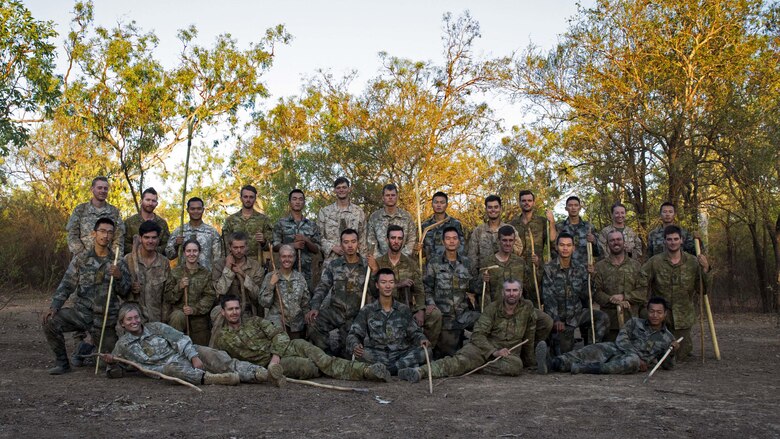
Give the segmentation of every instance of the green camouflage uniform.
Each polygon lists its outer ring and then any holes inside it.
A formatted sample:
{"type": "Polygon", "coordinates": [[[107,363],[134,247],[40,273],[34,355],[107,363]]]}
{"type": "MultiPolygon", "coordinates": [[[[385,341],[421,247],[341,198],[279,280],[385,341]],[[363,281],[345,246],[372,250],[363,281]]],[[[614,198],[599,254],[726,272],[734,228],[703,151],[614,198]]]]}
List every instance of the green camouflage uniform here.
{"type": "MultiPolygon", "coordinates": [[[[620,331],[616,341],[593,344],[559,356],[560,366],[559,371],[570,371],[573,364],[595,366],[584,370],[590,373],[615,374],[627,374],[639,372],[642,360],[651,368],[658,362],[675,339],[671,332],[663,325],[660,330],[653,330],[648,320],[637,318],[630,318],[620,331]]],[[[671,369],[674,365],[674,358],[669,356],[661,366],[665,369],[671,369]]]]}
{"type": "MultiPolygon", "coordinates": [[[[255,234],[259,232],[263,233],[266,242],[271,242],[273,238],[273,232],[270,219],[264,214],[253,210],[252,215],[248,218],[243,218],[241,209],[225,219],[222,229],[222,235],[225,248],[225,254],[228,254],[227,243],[231,234],[237,232],[242,232],[246,234],[248,238],[247,247],[247,257],[254,259],[258,259],[259,253],[258,244],[255,238],[255,234]]],[[[273,256],[269,254],[264,254],[265,259],[267,259],[273,256]]]]}
{"type": "MultiPolygon", "coordinates": [[[[90,331],[95,342],[99,341],[111,276],[108,270],[114,259],[114,253],[110,251],[106,257],[98,257],[93,248],[86,252],[82,252],[73,257],[64,276],[52,297],[50,308],[58,311],[43,327],[49,345],[56,357],[57,365],[63,366],[68,365],[68,360],[63,333],[75,331],[90,331]],[[64,303],[75,293],[73,307],[63,307],[64,303]]],[[[112,349],[116,340],[115,328],[119,306],[119,297],[127,297],[131,284],[131,277],[125,261],[120,259],[118,265],[122,275],[121,279],[114,279],[103,341],[103,353],[112,349]]]]}
{"type": "MultiPolygon", "coordinates": [[[[321,240],[319,228],[315,222],[308,219],[304,218],[300,222],[296,222],[292,216],[282,218],[276,223],[273,229],[273,246],[275,247],[284,244],[292,244],[294,241],[294,235],[299,234],[307,236],[315,245],[320,246],[321,240]]],[[[296,251],[296,259],[293,267],[297,270],[299,266],[297,255],[300,255],[301,260],[300,264],[302,272],[308,284],[311,284],[312,278],[312,261],[314,253],[310,252],[305,245],[304,248],[296,251]]]]}
{"type": "MultiPolygon", "coordinates": [[[[293,270],[287,280],[279,270],[277,286],[283,302],[285,323],[290,332],[302,332],[305,328],[304,315],[309,312],[309,292],[306,280],[301,273],[293,270]]],[[[268,310],[265,318],[280,328],[282,327],[278,298],[275,292],[276,289],[270,286],[270,280],[273,272],[269,272],[265,277],[260,290],[260,303],[262,307],[268,310]]]]}
{"type": "Polygon", "coordinates": [[[169,261],[163,255],[156,253],[153,262],[147,266],[142,257],[137,259],[136,264],[136,254],[130,253],[123,258],[136,282],[140,283],[142,291],[138,294],[130,294],[127,301],[136,302],[141,308],[143,322],[159,322],[167,319],[167,308],[164,304],[164,300],[165,282],[170,271],[169,261]]]}
{"type": "MultiPolygon", "coordinates": [[[[587,253],[587,237],[588,233],[592,233],[596,239],[598,237],[597,232],[591,223],[581,218],[578,224],[571,224],[568,217],[564,221],[556,224],[556,228],[558,235],[565,232],[571,234],[574,238],[574,252],[571,258],[573,262],[580,265],[587,266],[588,262],[587,253]]],[[[597,239],[592,245],[592,254],[595,262],[601,254],[600,247],[597,239]]]]}
{"type": "MultiPolygon", "coordinates": [[[[197,262],[208,270],[211,270],[215,262],[223,258],[223,253],[222,242],[219,234],[215,228],[207,224],[203,223],[197,227],[193,227],[190,223],[185,223],[183,235],[185,242],[190,239],[196,239],[201,247],[199,257],[197,262]]],[[[174,230],[171,235],[166,246],[166,255],[169,260],[175,260],[179,255],[179,249],[176,245],[176,240],[182,233],[182,228],[180,227],[174,230]]],[[[184,265],[183,250],[180,258],[177,264],[184,265]]]]}
{"type": "Polygon", "coordinates": [[[395,214],[388,214],[384,207],[370,215],[367,226],[367,243],[370,249],[374,249],[374,256],[378,257],[389,252],[389,245],[387,241],[387,229],[390,224],[401,226],[404,231],[404,236],[405,242],[401,252],[409,257],[415,255],[415,247],[417,243],[417,232],[415,223],[409,213],[400,208],[396,208],[395,214]]]}
{"type": "Polygon", "coordinates": [[[516,229],[523,244],[523,258],[526,263],[526,272],[523,280],[524,296],[528,298],[537,305],[535,288],[538,287],[541,295],[541,284],[543,273],[543,257],[545,245],[549,245],[548,222],[546,217],[534,215],[531,220],[527,224],[523,223],[522,215],[514,219],[509,223],[516,229]],[[534,286],[533,271],[534,266],[532,262],[531,241],[529,234],[533,234],[534,248],[535,254],[540,258],[540,264],[536,269],[537,280],[538,285],[534,286]]]}
{"type": "MultiPolygon", "coordinates": [[[[499,250],[498,243],[498,230],[509,223],[501,223],[495,230],[491,230],[487,222],[476,227],[471,234],[468,243],[468,259],[477,267],[483,267],[488,266],[487,262],[499,250]]],[[[513,253],[518,256],[522,256],[524,251],[523,242],[520,238],[516,230],[515,231],[516,240],[513,249],[513,253]]]]}
{"type": "MultiPolygon", "coordinates": [[[[133,248],[133,240],[134,236],[139,234],[139,227],[145,221],[141,215],[142,214],[136,214],[129,217],[124,220],[125,229],[124,246],[124,254],[129,254],[133,248]]],[[[165,256],[165,249],[170,235],[169,228],[167,221],[158,215],[154,215],[153,221],[162,229],[159,236],[159,242],[157,248],[157,252],[165,256]]]]}
{"type": "MultiPolygon", "coordinates": [[[[243,269],[245,275],[242,283],[241,278],[234,272],[230,268],[226,267],[224,258],[216,262],[211,273],[211,277],[216,296],[218,302],[221,296],[230,294],[239,297],[244,307],[244,314],[248,316],[258,315],[262,315],[262,307],[259,303],[260,292],[265,273],[263,266],[257,260],[247,257],[243,269]]],[[[211,313],[212,322],[214,322],[222,307],[218,304],[214,308],[211,313]]]]}
{"type": "MultiPolygon", "coordinates": [[[[653,256],[664,253],[666,249],[665,244],[664,230],[665,226],[663,224],[649,232],[647,244],[647,257],[648,261],[653,256]]],[[[682,241],[682,249],[683,251],[695,256],[695,241],[693,235],[689,233],[686,229],[681,228],[682,233],[681,237],[682,241]]],[[[704,252],[704,248],[702,247],[701,251],[704,252]]]]}
{"type": "Polygon", "coordinates": [[[699,286],[702,281],[707,292],[709,291],[711,280],[710,274],[703,274],[696,257],[681,251],[682,259],[677,265],[672,263],[666,251],[651,258],[643,266],[641,270],[642,281],[649,286],[651,297],[656,296],[662,297],[668,302],[670,309],[667,318],[667,322],[676,338],[685,337],[677,354],[679,359],[687,358],[692,350],[692,342],[689,329],[696,323],[696,313],[693,298],[699,291],[699,286]]]}
{"type": "Polygon", "coordinates": [[[643,254],[642,249],[642,243],[635,231],[631,228],[627,226],[622,229],[617,228],[612,225],[609,225],[603,228],[597,237],[600,248],[601,254],[607,256],[609,255],[608,240],[608,234],[614,231],[619,231],[623,233],[624,243],[624,248],[626,253],[629,257],[637,260],[641,260],[643,254]]]}
{"type": "Polygon", "coordinates": [[[638,317],[645,308],[647,301],[647,285],[640,274],[641,268],[640,263],[626,255],[621,264],[615,265],[610,256],[594,264],[595,272],[593,276],[593,300],[600,305],[601,310],[607,313],[610,319],[610,330],[606,340],[614,342],[619,330],[619,324],[616,305],[609,302],[611,296],[620,294],[624,295],[624,299],[631,304],[630,314],[626,316],[625,309],[623,312],[626,320],[632,316],[638,317]]]}
{"type": "Polygon", "coordinates": [[[356,230],[359,235],[359,254],[367,254],[367,248],[366,241],[367,237],[366,230],[366,221],[365,214],[361,208],[351,202],[347,208],[343,210],[335,203],[324,207],[319,212],[317,218],[317,224],[321,234],[322,251],[327,261],[329,261],[339,256],[331,251],[333,247],[340,244],[340,235],[342,231],[350,228],[356,230]]]}
{"type": "Polygon", "coordinates": [[[90,201],[76,206],[66,225],[68,249],[74,256],[84,252],[94,247],[94,238],[92,234],[95,225],[98,219],[103,218],[108,218],[115,222],[115,226],[112,248],[118,248],[120,255],[124,254],[123,246],[124,246],[125,227],[118,209],[107,202],[102,208],[96,208],[90,201]]]}
{"type": "MultiPolygon", "coordinates": [[[[594,342],[592,340],[589,309],[583,307],[583,302],[588,303],[588,273],[586,268],[572,260],[569,268],[563,268],[560,264],[560,259],[556,258],[544,265],[543,290],[544,311],[556,322],[561,321],[566,325],[564,332],[558,334],[560,351],[562,353],[572,351],[574,343],[574,331],[578,326],[586,344],[594,342]]],[[[609,316],[600,310],[593,310],[593,315],[595,320],[596,342],[602,341],[609,327],[609,316]]]]}
{"type": "Polygon", "coordinates": [[[410,309],[405,305],[393,299],[392,308],[389,312],[384,311],[379,301],[372,302],[363,307],[353,321],[347,340],[348,351],[352,353],[357,345],[363,345],[364,353],[360,361],[368,363],[383,363],[393,374],[403,368],[414,367],[425,362],[425,353],[420,343],[427,339],[414,320],[410,309]]]}
{"type": "Polygon", "coordinates": [[[188,298],[188,305],[193,308],[193,314],[189,316],[190,336],[193,342],[199,345],[208,346],[210,337],[209,326],[209,315],[215,300],[215,294],[210,271],[199,265],[193,273],[189,272],[185,265],[180,265],[171,270],[166,281],[165,300],[171,307],[168,324],[178,331],[184,332],[186,328],[186,317],[183,311],[184,301],[184,290],[178,287],[180,280],[184,277],[189,277],[188,298]]]}
{"type": "Polygon", "coordinates": [[[317,377],[320,371],[329,377],[347,380],[360,380],[366,377],[366,372],[368,367],[365,363],[353,362],[327,355],[323,350],[301,339],[292,340],[278,327],[269,322],[258,317],[253,317],[243,320],[239,329],[235,330],[226,325],[222,326],[216,337],[216,346],[226,351],[233,357],[266,367],[270,362],[273,355],[278,355],[286,377],[305,379],[317,377]]]}
{"type": "MultiPolygon", "coordinates": [[[[460,244],[458,248],[458,253],[463,253],[465,249],[465,237],[461,222],[447,214],[445,222],[429,231],[424,238],[423,243],[423,251],[426,258],[430,258],[434,256],[438,256],[444,254],[443,233],[444,229],[450,227],[456,228],[459,236],[460,244]]],[[[435,217],[432,216],[421,223],[421,229],[424,231],[427,227],[436,223],[435,217]]]]}

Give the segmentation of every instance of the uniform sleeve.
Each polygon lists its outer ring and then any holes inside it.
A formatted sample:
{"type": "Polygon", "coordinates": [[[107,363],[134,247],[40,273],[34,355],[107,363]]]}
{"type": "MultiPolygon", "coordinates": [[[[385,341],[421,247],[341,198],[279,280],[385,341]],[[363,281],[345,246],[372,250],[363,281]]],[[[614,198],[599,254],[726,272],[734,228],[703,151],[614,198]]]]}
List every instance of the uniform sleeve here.
{"type": "Polygon", "coordinates": [[[169,238],[167,244],[165,248],[165,256],[170,260],[175,260],[178,256],[177,250],[175,244],[176,238],[182,234],[182,229],[180,227],[175,229],[169,238]]]}
{"type": "Polygon", "coordinates": [[[197,303],[194,307],[194,314],[200,315],[207,314],[212,308],[215,301],[216,297],[213,284],[208,280],[204,286],[204,290],[200,298],[197,303]]]}
{"type": "Polygon", "coordinates": [[[466,243],[464,231],[461,222],[457,220],[454,221],[454,226],[458,232],[460,244],[459,243],[458,253],[463,254],[465,251],[466,247],[466,243]]]}
{"type": "Polygon", "coordinates": [[[408,318],[407,329],[407,334],[409,334],[409,338],[411,339],[412,345],[416,347],[421,345],[422,341],[428,340],[427,339],[422,330],[410,314],[408,318]]]}
{"type": "Polygon", "coordinates": [[[264,279],[264,269],[258,267],[257,269],[253,270],[251,274],[247,274],[245,271],[245,276],[243,282],[243,287],[247,294],[248,298],[255,302],[257,302],[259,298],[261,284],[264,279]]]}
{"type": "Polygon", "coordinates": [[[211,275],[216,296],[221,296],[227,293],[235,278],[236,274],[224,264],[224,260],[221,260],[214,264],[211,275]]]}
{"type": "Polygon", "coordinates": [[[636,318],[632,318],[627,320],[623,326],[624,327],[620,329],[615,342],[618,347],[624,352],[629,353],[638,353],[632,342],[631,342],[629,334],[633,333],[635,329],[636,323],[636,318]]]}
{"type": "Polygon", "coordinates": [[[474,331],[471,340],[473,344],[485,353],[489,355],[498,350],[498,347],[489,340],[489,335],[491,332],[493,326],[495,314],[495,308],[491,306],[491,307],[481,314],[474,326],[474,331]]]}
{"type": "Polygon", "coordinates": [[[212,245],[211,266],[214,266],[216,263],[224,258],[223,251],[223,243],[221,237],[216,229],[212,229],[212,245]]]}
{"type": "Polygon", "coordinates": [[[368,227],[365,213],[359,207],[355,206],[358,212],[358,225],[359,239],[360,253],[368,255],[368,227]]]}
{"type": "Polygon", "coordinates": [[[408,256],[413,257],[415,254],[415,250],[418,240],[417,232],[415,223],[410,214],[407,213],[405,221],[403,226],[404,230],[405,242],[402,252],[408,256]]]}
{"type": "Polygon", "coordinates": [[[276,248],[284,243],[284,237],[282,225],[279,219],[274,225],[272,232],[272,244],[274,248],[276,248]]]}
{"type": "Polygon", "coordinates": [[[481,228],[477,227],[472,233],[469,239],[468,243],[467,256],[470,260],[475,261],[475,269],[477,264],[476,261],[480,260],[479,259],[479,242],[481,234],[481,228]]]}
{"type": "Polygon", "coordinates": [[[639,279],[638,284],[646,287],[647,289],[645,296],[649,298],[652,297],[653,293],[652,283],[654,274],[653,261],[649,260],[644,263],[639,273],[639,279]]]}
{"type": "Polygon", "coordinates": [[[598,233],[592,223],[588,223],[589,230],[592,235],[594,235],[595,241],[592,245],[592,250],[594,261],[601,257],[602,254],[601,247],[598,241],[599,237],[598,233]]]}
{"type": "Polygon", "coordinates": [[[426,301],[426,297],[419,268],[418,266],[413,264],[411,268],[411,272],[412,280],[414,284],[411,288],[412,297],[414,298],[415,304],[413,311],[414,312],[425,309],[426,301]]]}
{"type": "Polygon", "coordinates": [[[74,256],[71,260],[67,269],[60,283],[54,293],[50,307],[53,309],[57,310],[61,309],[64,304],[73,292],[77,289],[78,283],[80,260],[82,259],[78,256],[74,256]]]}
{"type": "Polygon", "coordinates": [[[312,226],[312,233],[310,237],[309,238],[312,243],[318,247],[318,250],[312,253],[317,253],[317,251],[321,250],[322,237],[321,234],[320,228],[315,222],[311,222],[312,226]]]}
{"type": "Polygon", "coordinates": [[[160,254],[165,254],[165,250],[170,237],[170,233],[168,223],[164,219],[160,218],[159,224],[161,227],[161,231],[160,238],[157,249],[160,254]]]}
{"type": "Polygon", "coordinates": [[[168,325],[160,323],[150,323],[149,326],[150,331],[158,334],[170,342],[176,350],[178,352],[190,360],[198,355],[195,347],[190,337],[168,325]]]}
{"type": "Polygon", "coordinates": [[[84,252],[86,249],[81,241],[80,230],[80,218],[82,209],[81,204],[75,208],[66,225],[68,249],[74,256],[84,252]]]}
{"type": "Polygon", "coordinates": [[[436,280],[435,273],[434,264],[428,262],[425,267],[425,274],[423,278],[423,285],[425,297],[425,305],[435,305],[435,286],[436,280]]]}
{"type": "MultiPolygon", "coordinates": [[[[115,230],[113,242],[113,246],[115,250],[119,252],[120,255],[124,254],[124,241],[126,232],[126,228],[124,223],[121,218],[119,211],[115,207],[115,230]]],[[[132,240],[132,234],[131,237],[132,240]]]]}
{"type": "Polygon", "coordinates": [[[604,254],[608,253],[607,233],[608,227],[603,228],[597,237],[597,244],[604,254]]]}
{"type": "MultiPolygon", "coordinates": [[[[121,272],[122,276],[119,280],[115,279],[114,283],[115,291],[118,296],[126,299],[129,295],[131,291],[132,281],[133,280],[127,263],[122,257],[118,262],[118,266],[121,272]]],[[[121,255],[121,251],[119,254],[121,255]]]]}
{"type": "Polygon", "coordinates": [[[311,310],[319,310],[322,303],[325,298],[330,291],[333,285],[333,277],[332,264],[329,265],[322,273],[319,283],[314,292],[310,301],[311,310]]]}
{"type": "Polygon", "coordinates": [[[537,320],[533,305],[529,303],[530,310],[526,324],[526,330],[522,340],[528,340],[521,348],[521,358],[527,358],[525,359],[535,358],[535,342],[536,324],[537,320]]]}
{"type": "MultiPolygon", "coordinates": [[[[323,234],[323,237],[321,239],[321,249],[323,253],[326,258],[328,257],[335,242],[330,239],[325,238],[324,235],[327,235],[327,224],[325,212],[327,208],[323,208],[318,212],[317,219],[317,224],[320,230],[323,234]]],[[[364,233],[359,233],[360,239],[365,239],[364,233]]]]}
{"type": "Polygon", "coordinates": [[[556,322],[561,320],[558,314],[558,306],[556,297],[552,290],[554,287],[554,282],[550,271],[546,265],[543,271],[543,287],[542,289],[543,293],[544,311],[556,322]]]}
{"type": "Polygon", "coordinates": [[[593,299],[597,303],[602,307],[610,303],[610,295],[606,293],[605,286],[604,271],[603,267],[601,263],[597,263],[595,268],[595,272],[593,276],[593,290],[594,294],[593,299]]]}
{"type": "Polygon", "coordinates": [[[270,286],[270,280],[273,272],[269,272],[265,277],[260,288],[259,301],[260,306],[264,308],[271,309],[274,303],[274,288],[270,286]]]}
{"type": "Polygon", "coordinates": [[[173,271],[170,271],[166,279],[165,286],[164,298],[166,303],[173,304],[178,303],[181,299],[183,294],[183,290],[179,289],[178,284],[178,279],[173,275],[173,271]]]}
{"type": "Polygon", "coordinates": [[[369,251],[374,251],[376,257],[380,256],[376,253],[378,246],[377,238],[375,235],[375,229],[374,231],[375,226],[374,213],[369,218],[367,223],[366,230],[366,240],[369,251]]]}
{"type": "Polygon", "coordinates": [[[625,295],[626,299],[633,305],[636,305],[640,307],[644,306],[648,300],[648,290],[647,277],[642,275],[642,270],[640,265],[639,268],[634,272],[633,289],[626,294],[625,295]]]}
{"type": "Polygon", "coordinates": [[[358,313],[352,323],[347,337],[346,344],[348,352],[352,353],[357,345],[362,345],[367,335],[367,324],[369,309],[364,306],[358,313]]]}
{"type": "Polygon", "coordinates": [[[137,227],[134,233],[128,221],[133,217],[129,217],[124,220],[126,231],[124,235],[124,250],[122,254],[128,254],[132,251],[133,239],[135,235],[137,235],[138,229],[137,231],[137,227]]]}

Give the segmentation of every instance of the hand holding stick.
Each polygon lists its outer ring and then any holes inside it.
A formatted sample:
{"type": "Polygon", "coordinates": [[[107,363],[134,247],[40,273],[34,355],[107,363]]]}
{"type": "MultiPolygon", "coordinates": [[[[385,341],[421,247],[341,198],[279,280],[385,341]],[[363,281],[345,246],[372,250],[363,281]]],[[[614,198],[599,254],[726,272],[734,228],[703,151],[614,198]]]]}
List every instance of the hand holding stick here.
{"type": "MultiPolygon", "coordinates": [[[[482,292],[481,301],[480,312],[483,312],[484,308],[485,299],[486,291],[486,287],[487,283],[483,281],[483,285],[482,292]]],[[[490,270],[494,268],[499,268],[499,266],[497,265],[490,265],[492,266],[485,267],[480,270],[480,271],[484,272],[490,270]]]]}
{"type": "MultiPolygon", "coordinates": [[[[715,329],[714,320],[712,314],[708,296],[703,284],[704,274],[700,267],[699,275],[700,281],[700,289],[703,299],[703,301],[707,316],[708,324],[712,340],[716,360],[720,361],[721,357],[715,329]]],[[[694,240],[697,257],[701,254],[700,240],[698,238],[694,240]]],[[[702,351],[702,361],[703,359],[703,349],[702,351]]],[[[702,336],[702,344],[703,342],[703,334],[702,336]]]]}
{"type": "MultiPolygon", "coordinates": [[[[644,384],[651,378],[656,371],[670,354],[674,348],[674,347],[675,346],[671,345],[663,356],[658,362],[648,375],[643,381],[643,385],[644,384]]],[[[675,341],[679,344],[682,341],[684,337],[681,337],[675,341]]]]}
{"type": "MultiPolygon", "coordinates": [[[[102,346],[110,305],[112,291],[114,280],[114,276],[110,276],[108,289],[106,297],[106,301],[104,311],[104,316],[101,329],[101,333],[98,348],[98,354],[102,350],[102,346]]],[[[117,264],[119,255],[118,246],[114,248],[114,258],[113,265],[116,266],[117,264]]],[[[96,361],[95,374],[98,375],[100,362],[99,357],[96,361]]]]}

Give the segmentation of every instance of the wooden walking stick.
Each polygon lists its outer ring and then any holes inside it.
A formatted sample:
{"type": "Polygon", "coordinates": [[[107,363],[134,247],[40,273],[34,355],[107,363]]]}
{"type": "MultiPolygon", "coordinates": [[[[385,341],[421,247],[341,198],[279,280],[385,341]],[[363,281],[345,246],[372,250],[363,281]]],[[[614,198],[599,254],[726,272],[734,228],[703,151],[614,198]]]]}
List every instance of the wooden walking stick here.
{"type": "MultiPolygon", "coordinates": [[[[188,123],[187,146],[185,165],[184,181],[183,182],[181,206],[180,221],[180,225],[181,235],[184,236],[184,213],[186,202],[187,184],[192,138],[192,133],[194,125],[197,123],[197,116],[193,116],[191,120],[188,123]]],[[[179,260],[181,260],[183,251],[183,246],[179,246],[179,260]]]]}
{"type": "Polygon", "coordinates": [[[428,373],[429,389],[429,394],[433,394],[432,370],[429,356],[428,351],[426,346],[423,346],[423,347],[425,354],[427,369],[428,373]]]}
{"type": "MultiPolygon", "coordinates": [[[[136,368],[142,373],[148,376],[160,378],[164,380],[168,380],[194,389],[199,392],[202,392],[202,389],[190,383],[175,377],[170,376],[165,374],[148,369],[135,362],[113,355],[112,357],[113,361],[129,365],[136,368]]],[[[92,356],[96,356],[100,358],[98,354],[93,354],[84,357],[92,356]]]]}
{"type": "MultiPolygon", "coordinates": [[[[110,305],[112,290],[115,276],[111,275],[109,281],[109,285],[107,293],[105,306],[100,338],[98,348],[98,354],[102,350],[102,346],[110,305]]],[[[118,247],[117,245],[114,249],[115,256],[114,254],[113,266],[117,265],[119,254],[118,247]]],[[[99,366],[100,362],[98,357],[96,360],[95,374],[97,375],[99,371],[99,366]]]]}
{"type": "MultiPolygon", "coordinates": [[[[280,291],[279,292],[278,281],[275,287],[275,291],[278,301],[280,313],[280,319],[283,330],[287,333],[286,321],[284,311],[284,306],[280,291]]],[[[275,272],[277,271],[274,259],[272,256],[271,260],[273,271],[275,272]]],[[[269,247],[270,249],[270,242],[269,247]]]]}
{"type": "MultiPolygon", "coordinates": [[[[540,295],[537,276],[536,267],[532,259],[531,265],[533,276],[534,287],[535,289],[538,307],[542,311],[544,310],[544,306],[541,300],[540,295]]],[[[534,256],[535,254],[535,247],[533,235],[532,231],[529,228],[528,233],[530,239],[531,249],[531,255],[534,256]]]]}
{"type": "Polygon", "coordinates": [[[415,180],[415,195],[417,210],[416,208],[417,218],[417,223],[418,233],[419,239],[420,249],[418,253],[419,265],[422,273],[423,267],[423,248],[422,244],[424,240],[424,236],[422,232],[421,219],[421,207],[419,189],[418,182],[419,181],[415,180]]]}
{"type": "Polygon", "coordinates": [[[311,381],[295,379],[286,377],[286,381],[292,383],[333,390],[350,392],[361,393],[368,393],[370,389],[366,388],[358,388],[338,386],[319,383],[311,381]]]}
{"type": "MultiPolygon", "coordinates": [[[[458,378],[465,377],[469,375],[473,374],[500,360],[505,357],[500,356],[464,374],[453,377],[446,378],[441,380],[436,384],[437,386],[451,378],[458,378]]],[[[527,339],[509,348],[509,352],[511,352],[529,341],[527,339]]]]}
{"type": "MultiPolygon", "coordinates": [[[[187,335],[191,337],[189,316],[185,314],[186,330],[187,335]]],[[[184,298],[184,306],[187,307],[188,305],[188,287],[185,287],[184,290],[183,294],[184,298]]]]}
{"type": "MultiPolygon", "coordinates": [[[[589,270],[588,273],[588,280],[587,278],[588,285],[589,307],[591,324],[592,334],[592,341],[595,345],[596,341],[596,336],[594,316],[593,307],[593,300],[591,282],[591,275],[589,270]]],[[[589,267],[593,265],[592,245],[589,241],[587,244],[588,263],[589,267]]]]}
{"type": "MultiPolygon", "coordinates": [[[[364,306],[366,302],[368,286],[369,286],[369,282],[371,274],[371,270],[370,266],[367,266],[367,268],[363,287],[360,307],[361,310],[364,306]]],[[[354,352],[352,356],[352,362],[353,360],[354,362],[355,358],[354,352]]]]}
{"type": "MultiPolygon", "coordinates": [[[[720,361],[721,357],[715,327],[714,321],[707,292],[703,285],[703,278],[704,274],[699,267],[700,287],[707,316],[709,328],[716,360],[720,361]]],[[[694,242],[695,242],[697,257],[701,252],[700,242],[697,237],[694,242]]]]}
{"type": "MultiPolygon", "coordinates": [[[[645,384],[661,365],[673,350],[673,346],[670,346],[662,357],[648,375],[643,381],[643,384],[645,384]]],[[[679,344],[682,341],[684,337],[681,337],[675,341],[679,344]]]]}
{"type": "Polygon", "coordinates": [[[623,327],[625,323],[624,313],[622,305],[619,302],[616,306],[616,311],[618,322],[619,329],[623,327]]]}
{"type": "MultiPolygon", "coordinates": [[[[483,285],[482,292],[481,301],[480,312],[483,312],[484,308],[485,299],[486,291],[486,287],[487,283],[483,281],[483,285]]],[[[495,268],[499,268],[499,266],[497,265],[490,265],[492,266],[485,267],[479,270],[483,272],[495,268]]]]}
{"type": "Polygon", "coordinates": [[[547,242],[548,240],[546,247],[544,247],[544,254],[545,262],[549,262],[551,259],[551,248],[553,244],[551,230],[552,225],[551,224],[548,219],[548,221],[546,221],[547,233],[547,242]]]}

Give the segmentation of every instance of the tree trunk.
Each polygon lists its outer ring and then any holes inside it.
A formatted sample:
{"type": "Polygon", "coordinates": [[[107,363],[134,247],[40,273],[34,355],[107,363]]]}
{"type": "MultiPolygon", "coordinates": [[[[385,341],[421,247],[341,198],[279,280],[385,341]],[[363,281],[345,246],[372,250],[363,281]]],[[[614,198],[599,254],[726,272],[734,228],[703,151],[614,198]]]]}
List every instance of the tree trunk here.
{"type": "Polygon", "coordinates": [[[747,224],[750,231],[755,261],[758,289],[761,299],[762,312],[770,312],[773,308],[773,297],[769,297],[767,286],[767,282],[766,263],[763,250],[759,239],[757,227],[755,222],[751,222],[747,224]]]}

